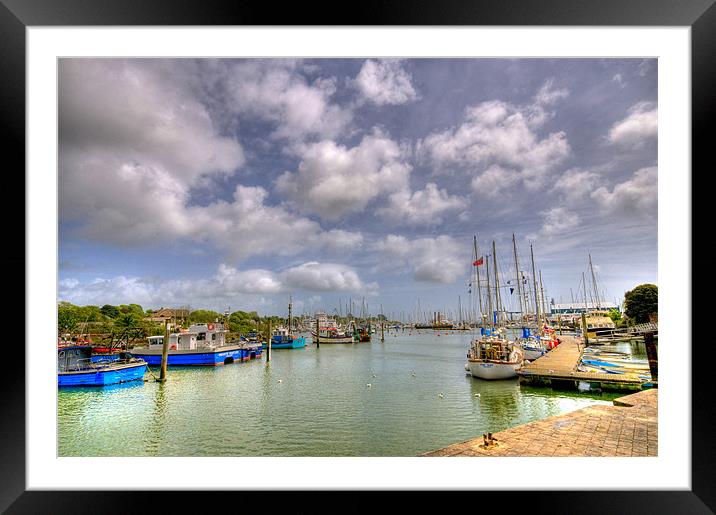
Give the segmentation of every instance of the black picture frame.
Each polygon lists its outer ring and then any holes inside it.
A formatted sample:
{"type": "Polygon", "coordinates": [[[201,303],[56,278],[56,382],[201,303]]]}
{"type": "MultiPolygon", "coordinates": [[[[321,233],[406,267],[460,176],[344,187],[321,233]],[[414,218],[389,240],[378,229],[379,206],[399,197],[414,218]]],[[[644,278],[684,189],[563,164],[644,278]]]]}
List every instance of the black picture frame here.
{"type": "MultiPolygon", "coordinates": [[[[707,129],[714,116],[716,93],[716,0],[565,0],[395,1],[387,2],[363,0],[346,9],[338,9],[338,4],[292,3],[280,6],[256,2],[213,2],[193,0],[0,0],[0,68],[3,78],[0,84],[0,141],[6,142],[5,161],[10,157],[15,170],[25,170],[25,31],[28,26],[141,25],[488,25],[519,26],[530,25],[575,26],[687,26],[691,28],[692,114],[692,221],[709,220],[706,178],[716,168],[707,129]]],[[[664,443],[683,446],[692,456],[692,488],[688,491],[559,491],[559,477],[555,478],[555,492],[510,492],[507,498],[511,507],[532,512],[571,513],[711,513],[716,511],[716,492],[713,469],[716,453],[711,422],[714,389],[709,359],[702,359],[694,347],[689,329],[681,342],[663,342],[667,345],[692,346],[692,448],[679,441],[664,443]]],[[[139,492],[25,491],[25,368],[20,360],[4,364],[0,379],[3,394],[2,415],[0,419],[0,509],[12,513],[114,513],[159,512],[186,505],[188,496],[198,495],[212,498],[208,508],[221,501],[235,503],[239,495],[245,507],[247,492],[139,492]]],[[[11,213],[6,206],[5,238],[17,249],[0,255],[6,275],[20,282],[20,273],[7,273],[25,268],[25,237],[25,226],[7,217],[21,210],[14,200],[11,213]]],[[[253,495],[257,508],[286,509],[299,513],[321,511],[323,495],[307,498],[312,492],[285,492],[253,495]]],[[[365,511],[375,503],[356,492],[336,494],[341,511],[365,511]]],[[[438,498],[439,509],[469,509],[468,496],[445,493],[438,498]]],[[[692,274],[713,264],[708,241],[692,254],[692,274]]],[[[401,511],[425,506],[425,492],[413,492],[401,499],[401,511]]],[[[505,499],[506,492],[482,492],[480,504],[488,507],[494,500],[505,499]]],[[[25,181],[17,172],[12,197],[25,198],[25,181]]],[[[6,291],[25,291],[23,283],[6,291]]],[[[686,309],[678,316],[693,317],[686,309]]],[[[565,475],[580,472],[567,469],[565,475]]]]}

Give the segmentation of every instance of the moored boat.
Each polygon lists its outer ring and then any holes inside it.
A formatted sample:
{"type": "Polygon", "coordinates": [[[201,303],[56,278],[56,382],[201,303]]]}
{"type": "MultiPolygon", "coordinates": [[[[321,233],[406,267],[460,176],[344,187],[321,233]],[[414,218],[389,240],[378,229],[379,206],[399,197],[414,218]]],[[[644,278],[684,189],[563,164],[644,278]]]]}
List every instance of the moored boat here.
{"type": "MultiPolygon", "coordinates": [[[[221,323],[194,324],[188,329],[178,333],[169,334],[169,345],[167,361],[168,366],[216,366],[258,358],[262,355],[262,347],[260,343],[242,342],[231,344],[226,343],[225,335],[228,332],[221,323]]],[[[156,366],[161,365],[164,336],[152,336],[147,338],[149,346],[140,348],[135,347],[131,351],[132,355],[143,358],[149,365],[156,366]]]]}
{"type": "Polygon", "coordinates": [[[92,347],[83,345],[58,345],[57,365],[58,369],[58,386],[62,387],[75,386],[102,386],[142,380],[148,364],[143,360],[124,353],[115,360],[98,362],[92,360],[92,347]]]}
{"type": "Polygon", "coordinates": [[[499,335],[488,335],[473,341],[472,345],[467,354],[467,365],[472,376],[477,378],[491,380],[512,378],[517,376],[517,370],[522,366],[524,359],[523,351],[519,346],[499,335]]]}
{"type": "MultiPolygon", "coordinates": [[[[288,349],[301,348],[306,346],[306,338],[303,336],[297,336],[289,333],[288,329],[280,327],[273,331],[271,339],[271,349],[288,349]]],[[[267,348],[267,344],[263,343],[263,349],[267,348]]]]}
{"type": "Polygon", "coordinates": [[[344,331],[340,331],[336,328],[332,327],[325,328],[321,327],[318,333],[312,332],[313,339],[314,343],[321,344],[350,344],[354,343],[354,336],[344,331]]]}

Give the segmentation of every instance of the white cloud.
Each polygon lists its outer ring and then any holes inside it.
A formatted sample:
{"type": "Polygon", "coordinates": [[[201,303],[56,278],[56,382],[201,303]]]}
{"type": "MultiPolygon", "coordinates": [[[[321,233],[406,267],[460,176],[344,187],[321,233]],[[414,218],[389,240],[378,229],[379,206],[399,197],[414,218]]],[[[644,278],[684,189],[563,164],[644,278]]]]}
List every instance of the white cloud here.
{"type": "Polygon", "coordinates": [[[554,88],[554,79],[547,79],[545,82],[534,96],[534,100],[537,105],[548,106],[553,105],[563,98],[569,97],[569,91],[565,88],[554,88]]]}
{"type": "Polygon", "coordinates": [[[623,146],[636,147],[640,147],[647,141],[657,136],[658,128],[658,113],[656,104],[652,102],[640,102],[630,108],[626,117],[613,125],[609,131],[607,138],[610,143],[623,146]]]}
{"type": "Polygon", "coordinates": [[[656,216],[658,197],[657,167],[648,167],[637,170],[631,179],[618,184],[610,191],[605,187],[601,187],[594,191],[591,196],[605,211],[614,214],[637,214],[649,216],[656,216]]]}
{"type": "Polygon", "coordinates": [[[599,175],[591,171],[576,168],[565,171],[562,175],[554,184],[553,191],[560,194],[566,203],[572,205],[581,200],[588,197],[594,190],[598,183],[599,175]]]}
{"type": "Polygon", "coordinates": [[[413,276],[416,280],[439,283],[451,283],[466,273],[466,261],[465,256],[469,254],[469,250],[452,237],[443,235],[434,238],[426,237],[411,240],[401,235],[395,235],[391,234],[374,244],[373,249],[385,258],[381,263],[380,267],[412,271],[413,276]]]}
{"type": "Polygon", "coordinates": [[[411,166],[402,161],[404,152],[399,145],[377,131],[365,137],[357,147],[347,148],[329,140],[310,145],[303,149],[301,161],[296,172],[286,172],[276,180],[276,190],[291,200],[297,209],[306,213],[314,213],[327,220],[338,220],[348,214],[362,211],[374,199],[381,195],[406,189],[411,166]]]}
{"type": "Polygon", "coordinates": [[[489,197],[500,194],[514,186],[520,180],[519,173],[514,170],[504,168],[498,165],[493,165],[479,175],[473,178],[471,182],[471,187],[476,194],[485,197],[489,197]]]}
{"type": "Polygon", "coordinates": [[[570,147],[564,132],[554,132],[540,139],[536,131],[549,117],[549,113],[543,109],[566,95],[566,90],[555,90],[548,81],[536,95],[533,104],[521,107],[502,101],[494,100],[467,107],[463,124],[444,131],[431,134],[417,143],[417,154],[423,160],[433,165],[438,173],[450,166],[456,166],[465,170],[484,170],[494,165],[517,170],[527,187],[534,188],[541,186],[547,174],[570,153],[570,147]]]}
{"type": "Polygon", "coordinates": [[[449,195],[445,189],[439,189],[435,183],[428,183],[424,189],[413,192],[406,190],[400,191],[390,195],[388,205],[377,210],[378,214],[391,222],[411,225],[428,224],[438,224],[442,222],[442,215],[447,212],[465,207],[467,203],[465,199],[461,197],[449,195]]]}
{"type": "Polygon", "coordinates": [[[259,254],[292,254],[304,250],[306,244],[321,248],[338,249],[360,245],[362,235],[338,230],[324,232],[318,223],[292,213],[283,208],[265,205],[269,193],[261,187],[236,186],[232,201],[217,200],[206,205],[190,205],[190,191],[209,176],[232,173],[245,162],[242,147],[237,141],[220,135],[206,109],[190,88],[192,75],[181,65],[163,61],[148,67],[144,61],[100,60],[61,60],[60,65],[60,147],[59,158],[60,220],[75,222],[84,236],[94,240],[126,245],[154,244],[175,239],[211,243],[236,259],[259,254]]]}
{"type": "Polygon", "coordinates": [[[378,105],[392,105],[403,104],[418,99],[418,95],[412,84],[412,76],[401,67],[401,60],[393,59],[372,60],[368,59],[364,63],[355,80],[355,84],[363,97],[378,105]]]}
{"type": "Polygon", "coordinates": [[[330,101],[336,90],[336,77],[325,78],[320,77],[309,83],[302,73],[301,62],[294,60],[248,60],[228,63],[218,85],[224,90],[228,98],[227,104],[230,110],[239,114],[249,114],[276,124],[273,137],[300,140],[310,136],[333,137],[343,132],[352,119],[352,112],[330,101]]]}
{"type": "Polygon", "coordinates": [[[612,77],[612,81],[616,83],[620,88],[624,88],[626,85],[621,74],[617,73],[612,77]]]}
{"type": "Polygon", "coordinates": [[[278,272],[262,269],[240,270],[225,264],[220,264],[214,276],[206,279],[176,279],[164,281],[148,278],[118,276],[110,278],[99,278],[84,283],[72,278],[60,281],[59,298],[80,305],[94,305],[132,303],[153,306],[187,304],[214,304],[217,300],[233,301],[245,295],[268,295],[296,291],[321,292],[342,291],[372,293],[378,288],[376,283],[363,283],[355,269],[345,265],[330,263],[309,262],[278,272]]]}
{"type": "Polygon", "coordinates": [[[543,220],[543,224],[541,229],[541,233],[546,236],[553,236],[558,235],[563,232],[578,226],[580,222],[580,218],[577,214],[562,207],[554,207],[542,212],[543,220]]]}

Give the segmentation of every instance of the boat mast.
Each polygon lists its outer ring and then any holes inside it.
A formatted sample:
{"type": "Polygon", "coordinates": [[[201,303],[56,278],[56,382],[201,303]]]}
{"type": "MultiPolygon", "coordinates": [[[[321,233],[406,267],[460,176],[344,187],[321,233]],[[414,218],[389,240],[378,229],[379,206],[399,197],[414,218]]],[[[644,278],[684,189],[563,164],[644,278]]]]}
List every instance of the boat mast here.
{"type": "Polygon", "coordinates": [[[540,269],[539,273],[540,289],[541,293],[542,307],[542,311],[544,322],[547,323],[546,306],[545,304],[544,291],[542,280],[542,275],[540,269]]]}
{"type": "Polygon", "coordinates": [[[288,331],[289,335],[291,333],[292,317],[292,300],[291,295],[289,295],[288,314],[288,331]]]}
{"type": "Polygon", "coordinates": [[[486,257],[486,265],[487,287],[487,292],[489,315],[490,325],[492,325],[494,320],[491,291],[490,286],[489,261],[489,254],[486,257]]]}
{"type": "Polygon", "coordinates": [[[583,293],[584,298],[585,312],[585,314],[588,310],[587,297],[586,288],[586,284],[585,275],[583,271],[582,273],[583,293]]]}
{"type": "MultiPolygon", "coordinates": [[[[481,296],[480,276],[479,271],[479,265],[475,265],[475,269],[477,281],[477,286],[478,298],[480,313],[480,323],[484,322],[483,308],[481,296]]],[[[475,261],[479,260],[478,256],[478,252],[476,236],[474,236],[474,243],[475,261]]]]}
{"type": "Polygon", "coordinates": [[[538,295],[536,277],[534,261],[533,248],[532,244],[530,245],[531,261],[533,277],[533,282],[535,302],[536,316],[536,322],[539,331],[540,319],[540,313],[538,295]]]}
{"type": "MultiPolygon", "coordinates": [[[[483,323],[485,320],[485,316],[482,309],[482,289],[480,286],[480,265],[475,265],[475,274],[477,277],[477,300],[480,305],[480,323],[483,323]]],[[[472,243],[475,249],[475,260],[476,262],[479,258],[477,254],[477,236],[472,236],[472,243]]]]}
{"type": "Polygon", "coordinates": [[[512,236],[513,244],[514,258],[515,262],[515,266],[517,285],[517,289],[519,301],[520,313],[520,320],[524,319],[523,318],[523,307],[521,287],[521,282],[519,269],[518,262],[515,237],[514,232],[512,236]]]}
{"type": "Polygon", "coordinates": [[[597,287],[596,280],[594,272],[591,258],[591,254],[589,254],[589,264],[592,277],[593,285],[595,296],[596,305],[597,309],[600,309],[600,301],[598,292],[597,287]]]}
{"type": "Polygon", "coordinates": [[[499,324],[500,316],[500,310],[501,306],[499,290],[499,285],[498,270],[496,256],[496,250],[495,243],[494,239],[492,243],[493,251],[493,260],[495,280],[495,308],[497,312],[497,321],[499,324]]]}

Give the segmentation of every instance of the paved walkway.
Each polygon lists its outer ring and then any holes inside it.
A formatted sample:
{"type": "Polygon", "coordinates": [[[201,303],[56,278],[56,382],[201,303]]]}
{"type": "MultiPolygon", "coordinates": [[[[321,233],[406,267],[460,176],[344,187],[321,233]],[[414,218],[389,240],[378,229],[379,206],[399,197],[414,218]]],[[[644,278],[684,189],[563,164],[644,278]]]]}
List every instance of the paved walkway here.
{"type": "Polygon", "coordinates": [[[615,399],[612,405],[596,405],[565,414],[522,425],[493,434],[494,444],[484,446],[483,437],[451,445],[442,449],[424,454],[423,456],[516,456],[524,457],[569,456],[638,456],[642,457],[657,456],[658,429],[657,425],[658,407],[658,389],[650,389],[615,399]]]}

